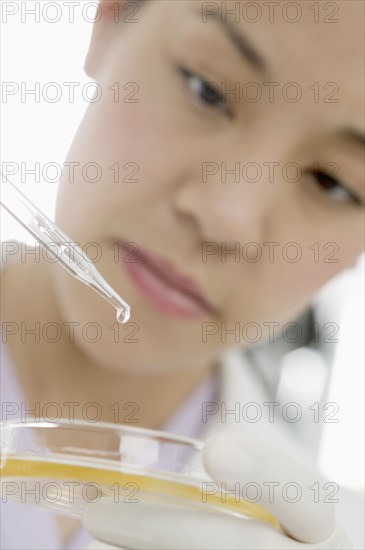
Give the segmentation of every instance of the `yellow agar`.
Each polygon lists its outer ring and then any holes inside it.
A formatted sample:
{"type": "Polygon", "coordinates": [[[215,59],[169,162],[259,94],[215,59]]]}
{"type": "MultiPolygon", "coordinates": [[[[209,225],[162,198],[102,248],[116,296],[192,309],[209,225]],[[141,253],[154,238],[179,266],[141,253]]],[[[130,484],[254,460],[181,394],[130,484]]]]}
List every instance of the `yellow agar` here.
{"type": "Polygon", "coordinates": [[[216,507],[221,510],[225,508],[230,511],[244,515],[250,518],[266,522],[276,529],[280,529],[279,522],[261,506],[255,503],[251,503],[241,499],[237,502],[236,498],[232,495],[224,495],[224,501],[221,493],[207,494],[201,487],[152,477],[145,475],[131,474],[115,470],[46,461],[40,461],[6,457],[1,460],[0,475],[3,481],[7,478],[40,478],[56,480],[75,480],[81,482],[93,482],[105,487],[106,485],[133,483],[137,484],[138,490],[145,493],[179,498],[216,507]]]}

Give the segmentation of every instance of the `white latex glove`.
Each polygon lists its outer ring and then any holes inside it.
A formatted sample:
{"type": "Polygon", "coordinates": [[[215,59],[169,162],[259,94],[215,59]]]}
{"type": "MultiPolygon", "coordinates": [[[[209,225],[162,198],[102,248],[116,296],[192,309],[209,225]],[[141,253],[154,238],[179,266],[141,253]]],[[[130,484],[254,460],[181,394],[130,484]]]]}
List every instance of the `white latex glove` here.
{"type": "MultiPolygon", "coordinates": [[[[350,549],[351,545],[347,537],[336,523],[334,504],[322,501],[331,492],[324,488],[325,481],[307,467],[277,449],[242,435],[227,433],[213,436],[206,441],[203,452],[204,465],[209,475],[218,483],[225,482],[227,488],[235,489],[237,482],[241,489],[248,483],[257,483],[262,490],[262,498],[257,502],[279,520],[288,535],[283,535],[264,523],[249,521],[220,513],[203,510],[184,508],[167,503],[148,503],[141,500],[137,503],[115,502],[111,496],[86,506],[82,523],[92,536],[101,541],[114,545],[118,548],[168,550],[179,549],[190,550],[205,549],[213,550],[240,549],[300,549],[304,550],[327,549],[350,549]],[[297,502],[291,502],[283,497],[283,486],[294,481],[300,486],[302,494],[297,502]],[[319,502],[315,502],[315,492],[311,488],[315,483],[319,483],[319,502]],[[266,483],[279,483],[274,490],[274,499],[266,483]]],[[[293,501],[296,495],[289,491],[289,499],[293,501]]],[[[338,493],[334,498],[341,498],[338,493]]]]}

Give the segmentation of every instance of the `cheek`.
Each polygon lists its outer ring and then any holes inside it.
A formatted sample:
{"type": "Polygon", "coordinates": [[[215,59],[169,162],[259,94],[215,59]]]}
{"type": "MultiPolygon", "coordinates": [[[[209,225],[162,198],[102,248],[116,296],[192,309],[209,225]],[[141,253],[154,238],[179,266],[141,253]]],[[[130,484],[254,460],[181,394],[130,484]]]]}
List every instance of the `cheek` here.
{"type": "MultiPolygon", "coordinates": [[[[355,262],[357,255],[356,251],[346,250],[345,243],[330,241],[321,243],[315,241],[314,242],[300,249],[301,257],[295,262],[290,259],[280,261],[275,269],[274,281],[276,282],[272,289],[272,294],[276,293],[285,305],[291,308],[292,304],[300,306],[309,304],[313,297],[326,283],[349,267],[355,262]]],[[[291,251],[290,258],[295,257],[295,253],[291,251]]]]}
{"type": "Polygon", "coordinates": [[[313,297],[324,284],[345,269],[350,266],[356,256],[347,254],[343,257],[338,246],[326,244],[321,246],[312,242],[304,247],[298,244],[287,246],[278,246],[272,256],[270,261],[263,256],[261,260],[255,263],[242,262],[241,265],[231,265],[231,282],[224,315],[227,321],[231,323],[238,321],[242,323],[256,322],[261,325],[267,321],[284,322],[291,321],[309,306],[313,297]]]}
{"type": "Polygon", "coordinates": [[[76,240],[73,235],[81,239],[97,237],[110,220],[111,213],[123,202],[128,202],[128,191],[137,191],[138,186],[135,182],[139,172],[139,165],[137,157],[133,152],[133,143],[128,139],[129,129],[126,124],[122,131],[117,132],[115,119],[108,104],[101,103],[90,108],[81,124],[67,157],[58,193],[56,212],[56,222],[76,240]],[[71,172],[71,162],[73,167],[71,172]]]}
{"type": "MultiPolygon", "coordinates": [[[[174,179],[174,162],[170,160],[169,149],[177,150],[178,146],[171,147],[171,137],[173,129],[165,111],[156,104],[153,97],[139,98],[138,93],[133,104],[122,100],[122,95],[119,101],[115,101],[107,95],[103,95],[101,100],[90,106],[79,128],[67,157],[58,195],[56,219],[60,226],[71,233],[83,238],[95,236],[114,222],[117,228],[124,209],[134,202],[147,200],[174,179]],[[75,165],[71,172],[71,162],[75,165]]],[[[135,84],[141,89],[148,89],[148,83],[135,78],[135,84]]],[[[114,75],[115,81],[125,81],[122,75],[114,75]]],[[[101,83],[101,89],[108,89],[108,81],[101,83]]]]}

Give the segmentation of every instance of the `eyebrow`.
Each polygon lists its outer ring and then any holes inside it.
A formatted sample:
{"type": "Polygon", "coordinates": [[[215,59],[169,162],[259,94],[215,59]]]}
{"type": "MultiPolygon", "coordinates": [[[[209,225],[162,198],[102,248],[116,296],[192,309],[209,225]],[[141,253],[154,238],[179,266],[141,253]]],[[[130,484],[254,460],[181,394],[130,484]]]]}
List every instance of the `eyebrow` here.
{"type": "MultiPolygon", "coordinates": [[[[223,21],[222,17],[222,13],[219,11],[210,15],[210,19],[213,19],[225,33],[239,52],[242,57],[255,69],[262,73],[267,79],[269,72],[267,64],[262,56],[255,47],[249,40],[249,39],[240,32],[238,32],[234,25],[228,21],[223,21]]],[[[347,139],[349,139],[361,146],[365,146],[365,135],[355,129],[350,128],[341,133],[347,139]]]]}
{"type": "Polygon", "coordinates": [[[349,139],[354,142],[364,147],[365,145],[365,134],[363,134],[359,131],[351,128],[350,129],[346,129],[342,134],[345,138],[349,139]]]}
{"type": "Polygon", "coordinates": [[[224,30],[225,34],[236,48],[242,57],[255,69],[260,72],[263,76],[268,77],[268,73],[269,73],[267,65],[261,54],[257,50],[247,37],[240,32],[238,32],[234,25],[228,21],[223,22],[220,11],[210,15],[210,19],[219,24],[220,28],[224,30]]]}

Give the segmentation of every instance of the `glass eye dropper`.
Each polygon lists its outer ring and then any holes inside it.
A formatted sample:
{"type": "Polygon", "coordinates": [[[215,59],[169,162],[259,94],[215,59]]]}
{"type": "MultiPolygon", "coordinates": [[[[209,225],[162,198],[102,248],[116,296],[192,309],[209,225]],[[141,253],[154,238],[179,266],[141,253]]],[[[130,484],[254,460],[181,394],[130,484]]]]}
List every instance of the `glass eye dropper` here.
{"type": "Polygon", "coordinates": [[[1,188],[0,203],[4,209],[8,212],[44,246],[69,273],[96,291],[116,309],[118,322],[125,323],[130,319],[130,307],[113,289],[105,280],[90,260],[76,243],[75,243],[26,197],[6,176],[1,173],[1,182],[6,184],[1,188]]]}

